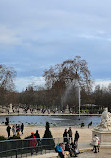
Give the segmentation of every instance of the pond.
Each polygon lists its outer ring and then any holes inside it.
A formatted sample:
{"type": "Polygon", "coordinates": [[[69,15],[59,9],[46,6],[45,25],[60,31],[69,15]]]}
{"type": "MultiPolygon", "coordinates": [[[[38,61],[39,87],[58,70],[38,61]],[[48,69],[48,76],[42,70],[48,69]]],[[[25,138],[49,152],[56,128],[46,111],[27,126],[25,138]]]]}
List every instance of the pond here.
{"type": "Polygon", "coordinates": [[[92,120],[92,126],[95,126],[100,123],[101,117],[99,116],[81,116],[79,121],[79,117],[74,115],[69,115],[71,116],[67,115],[63,116],[64,115],[60,116],[61,115],[55,116],[44,116],[41,115],[37,116],[0,116],[0,121],[1,125],[2,123],[3,125],[6,120],[6,117],[9,117],[9,120],[10,124],[19,124],[24,123],[26,125],[33,125],[44,126],[47,121],[52,125],[55,126],[78,126],[83,122],[85,125],[86,127],[92,120]]]}

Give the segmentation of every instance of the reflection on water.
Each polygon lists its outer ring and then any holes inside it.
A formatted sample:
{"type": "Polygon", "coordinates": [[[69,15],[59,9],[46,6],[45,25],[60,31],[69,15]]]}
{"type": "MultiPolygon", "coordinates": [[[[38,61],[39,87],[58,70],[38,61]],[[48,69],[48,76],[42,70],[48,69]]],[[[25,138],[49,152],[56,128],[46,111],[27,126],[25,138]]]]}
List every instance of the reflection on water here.
{"type": "MultiPolygon", "coordinates": [[[[89,122],[93,121],[92,122],[92,126],[94,126],[100,123],[100,116],[81,116],[80,119],[81,117],[80,121],[78,116],[9,116],[8,115],[10,123],[11,124],[18,124],[22,123],[26,124],[30,125],[28,124],[37,125],[46,125],[44,124],[48,121],[51,124],[55,126],[77,126],[81,124],[83,121],[86,127],[87,126],[89,122]]],[[[5,122],[6,120],[6,118],[7,116],[1,116],[0,117],[0,123],[5,122]]]]}

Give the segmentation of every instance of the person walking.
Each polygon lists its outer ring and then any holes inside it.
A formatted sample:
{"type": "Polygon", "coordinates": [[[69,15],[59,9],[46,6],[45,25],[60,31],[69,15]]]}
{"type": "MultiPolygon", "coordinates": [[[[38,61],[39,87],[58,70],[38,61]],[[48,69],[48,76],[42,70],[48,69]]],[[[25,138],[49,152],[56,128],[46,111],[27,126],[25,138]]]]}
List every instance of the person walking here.
{"type": "Polygon", "coordinates": [[[94,153],[97,153],[97,148],[98,150],[99,153],[99,144],[100,146],[99,141],[99,136],[98,138],[96,134],[93,138],[93,147],[94,153]]]}
{"type": "Polygon", "coordinates": [[[69,144],[71,140],[72,143],[72,130],[70,126],[68,131],[69,137],[69,144]]]}
{"type": "Polygon", "coordinates": [[[10,136],[10,132],[11,128],[10,125],[8,125],[6,131],[7,129],[8,137],[9,139],[10,136]]]}
{"type": "Polygon", "coordinates": [[[79,135],[78,131],[75,132],[75,136],[74,140],[77,147],[78,149],[78,143],[79,135]]]}

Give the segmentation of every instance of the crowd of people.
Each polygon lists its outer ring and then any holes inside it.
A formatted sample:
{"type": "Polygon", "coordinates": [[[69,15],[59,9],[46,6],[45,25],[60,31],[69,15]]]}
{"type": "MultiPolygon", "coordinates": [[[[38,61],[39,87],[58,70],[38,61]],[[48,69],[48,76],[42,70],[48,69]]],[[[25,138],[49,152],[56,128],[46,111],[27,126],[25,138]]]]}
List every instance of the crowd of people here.
{"type": "Polygon", "coordinates": [[[68,151],[71,157],[77,157],[78,152],[79,154],[78,143],[79,135],[78,131],[76,131],[74,137],[74,141],[73,139],[73,135],[71,127],[70,126],[68,130],[66,129],[64,130],[63,137],[63,143],[57,144],[56,148],[56,152],[58,152],[59,156],[62,158],[64,158],[65,152],[66,151],[68,151]]]}
{"type": "Polygon", "coordinates": [[[10,136],[10,132],[12,128],[13,137],[14,136],[16,136],[20,137],[20,131],[22,135],[24,130],[24,126],[23,122],[20,126],[20,124],[13,125],[11,129],[11,127],[8,123],[8,125],[6,129],[8,135],[8,139],[10,136]]]}
{"type": "MultiPolygon", "coordinates": [[[[63,139],[64,143],[68,143],[67,142],[71,143],[73,139],[73,136],[71,135],[73,135],[71,127],[70,126],[68,131],[66,128],[63,134],[63,139]]],[[[74,141],[77,146],[78,144],[79,135],[78,131],[76,131],[74,137],[74,141]]]]}
{"type": "MultiPolygon", "coordinates": [[[[73,140],[73,135],[71,127],[70,126],[68,131],[66,128],[63,134],[63,142],[56,145],[55,150],[59,154],[60,158],[65,158],[65,153],[67,150],[70,155],[70,157],[77,157],[77,154],[81,153],[79,151],[78,144],[79,134],[77,130],[74,135],[74,139],[73,140]]],[[[39,135],[38,130],[36,130],[36,133],[32,132],[31,135],[30,139],[31,138],[34,138],[30,140],[31,153],[32,155],[34,150],[35,150],[37,154],[38,149],[39,148],[37,148],[40,143],[40,133],[39,135]]],[[[99,151],[100,145],[99,141],[101,140],[99,138],[96,134],[93,139],[93,149],[94,153],[100,152],[99,151]]]]}
{"type": "MultiPolygon", "coordinates": [[[[70,155],[70,157],[77,157],[77,154],[79,154],[78,142],[79,136],[80,138],[78,131],[75,132],[73,136],[73,133],[71,127],[68,128],[70,129],[65,129],[63,135],[63,141],[64,142],[57,144],[55,149],[58,153],[60,157],[60,158],[64,158],[65,152],[65,150],[66,152],[67,150],[70,155]]],[[[6,129],[8,136],[9,139],[10,137],[10,132],[12,129],[13,136],[18,136],[19,138],[21,133],[22,135],[24,131],[24,125],[23,123],[21,124],[17,124],[12,126],[12,128],[8,123],[8,125],[6,129]]],[[[31,154],[33,154],[33,149],[34,151],[35,149],[36,153],[38,148],[37,147],[40,143],[40,135],[37,129],[36,132],[32,132],[30,138],[34,138],[30,140],[31,154]]],[[[96,136],[98,135],[95,135],[92,141],[93,145],[93,149],[94,153],[100,152],[99,151],[100,145],[99,141],[100,143],[99,137],[96,136]]]]}
{"type": "Polygon", "coordinates": [[[64,158],[65,156],[65,151],[68,151],[70,155],[70,157],[77,157],[77,154],[79,154],[79,150],[76,145],[75,142],[72,141],[71,143],[67,142],[68,143],[63,143],[57,144],[56,148],[55,149],[56,153],[57,151],[58,153],[60,157],[60,158],[64,158]]]}

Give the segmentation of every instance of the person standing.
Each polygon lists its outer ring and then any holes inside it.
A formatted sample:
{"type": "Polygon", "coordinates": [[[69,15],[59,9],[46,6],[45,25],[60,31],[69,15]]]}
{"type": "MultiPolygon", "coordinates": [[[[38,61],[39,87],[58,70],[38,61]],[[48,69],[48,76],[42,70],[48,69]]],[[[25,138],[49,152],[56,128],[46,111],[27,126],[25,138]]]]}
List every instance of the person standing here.
{"type": "Polygon", "coordinates": [[[75,139],[74,140],[77,147],[78,149],[78,144],[79,134],[77,130],[75,133],[75,139]]]}
{"type": "Polygon", "coordinates": [[[15,124],[14,126],[13,124],[12,131],[14,137],[16,134],[15,124]]]}
{"type": "Polygon", "coordinates": [[[33,135],[37,138],[38,143],[40,143],[40,133],[39,135],[38,130],[35,131],[37,132],[33,135]]]}
{"type": "Polygon", "coordinates": [[[98,138],[96,134],[93,139],[93,144],[94,148],[93,146],[94,152],[95,153],[97,153],[97,148],[99,153],[99,136],[98,138]]]}
{"type": "Polygon", "coordinates": [[[63,134],[63,139],[64,143],[68,142],[67,135],[68,133],[66,128],[63,134]]]}
{"type": "Polygon", "coordinates": [[[9,139],[10,136],[10,132],[11,128],[10,125],[8,125],[6,131],[7,129],[8,137],[9,139]]]}
{"type": "Polygon", "coordinates": [[[69,144],[71,140],[72,143],[72,130],[70,126],[68,131],[69,137],[69,144]]]}
{"type": "Polygon", "coordinates": [[[38,143],[35,136],[34,137],[34,132],[32,132],[31,135],[30,145],[31,151],[31,156],[33,154],[33,150],[35,150],[37,154],[37,149],[38,143]]]}
{"type": "Polygon", "coordinates": [[[18,130],[18,125],[16,123],[16,133],[17,133],[19,129],[18,130]]]}
{"type": "Polygon", "coordinates": [[[24,126],[23,122],[21,125],[21,132],[23,135],[24,126]]]}

